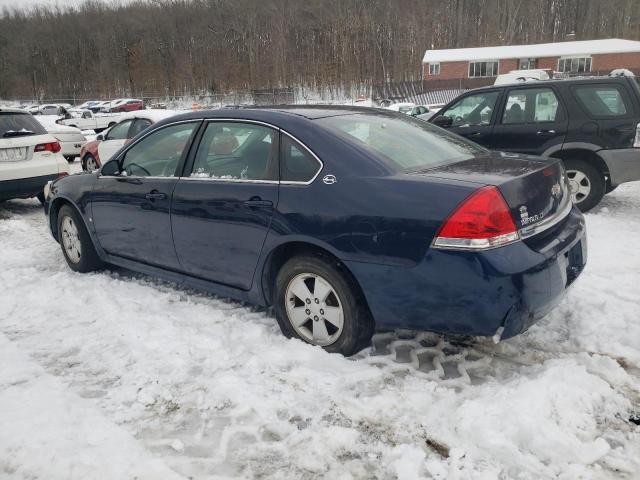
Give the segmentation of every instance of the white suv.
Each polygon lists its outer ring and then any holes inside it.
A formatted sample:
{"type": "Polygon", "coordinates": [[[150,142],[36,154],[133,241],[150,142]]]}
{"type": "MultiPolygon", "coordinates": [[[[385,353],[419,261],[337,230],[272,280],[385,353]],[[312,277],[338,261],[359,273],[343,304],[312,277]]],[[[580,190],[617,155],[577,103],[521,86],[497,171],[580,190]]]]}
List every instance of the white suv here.
{"type": "Polygon", "coordinates": [[[0,108],[0,201],[16,198],[27,198],[37,196],[40,201],[44,203],[44,195],[43,190],[47,182],[69,174],[69,165],[60,152],[61,148],[60,143],[51,135],[47,133],[45,129],[30,113],[18,109],[0,108]]]}

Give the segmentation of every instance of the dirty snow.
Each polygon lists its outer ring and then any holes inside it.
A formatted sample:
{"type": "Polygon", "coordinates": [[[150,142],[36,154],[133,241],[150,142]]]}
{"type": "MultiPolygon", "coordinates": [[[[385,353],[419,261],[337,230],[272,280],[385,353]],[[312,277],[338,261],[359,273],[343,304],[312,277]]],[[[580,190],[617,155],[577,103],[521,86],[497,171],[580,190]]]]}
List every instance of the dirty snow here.
{"type": "Polygon", "coordinates": [[[9,201],[0,207],[0,478],[83,479],[152,479],[294,478],[359,479],[630,478],[640,478],[640,428],[628,420],[640,410],[640,183],[621,186],[587,216],[590,264],[562,304],[547,318],[524,335],[495,345],[486,341],[457,346],[433,336],[400,332],[376,336],[374,347],[349,360],[282,337],[271,314],[119,269],[81,276],[68,270],[57,244],[49,237],[38,201],[9,201]]]}

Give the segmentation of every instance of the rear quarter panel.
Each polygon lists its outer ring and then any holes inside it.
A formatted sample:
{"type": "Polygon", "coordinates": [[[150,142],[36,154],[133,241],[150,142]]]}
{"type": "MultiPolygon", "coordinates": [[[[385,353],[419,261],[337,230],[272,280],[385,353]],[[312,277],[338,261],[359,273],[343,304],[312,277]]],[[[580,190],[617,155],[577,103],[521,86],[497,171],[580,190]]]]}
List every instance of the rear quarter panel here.
{"type": "Polygon", "coordinates": [[[267,251],[285,242],[308,240],[319,245],[325,245],[340,258],[344,260],[394,265],[414,266],[422,261],[436,233],[444,220],[458,204],[476,189],[479,185],[449,180],[413,178],[402,174],[390,177],[338,178],[338,182],[332,185],[322,183],[322,173],[312,185],[281,185],[278,205],[265,246],[267,251]]]}

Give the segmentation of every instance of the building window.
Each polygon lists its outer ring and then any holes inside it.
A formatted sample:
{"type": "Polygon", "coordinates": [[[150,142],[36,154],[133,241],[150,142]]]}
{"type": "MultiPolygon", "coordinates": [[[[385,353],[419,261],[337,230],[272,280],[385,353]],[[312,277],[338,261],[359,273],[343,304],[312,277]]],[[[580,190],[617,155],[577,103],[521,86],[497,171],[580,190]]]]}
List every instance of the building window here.
{"type": "Polygon", "coordinates": [[[483,61],[479,62],[469,62],[469,77],[493,77],[498,75],[498,61],[483,61]]]}
{"type": "Polygon", "coordinates": [[[560,58],[558,61],[558,71],[565,73],[584,73],[591,72],[591,57],[572,57],[568,58],[560,58]]]}
{"type": "Polygon", "coordinates": [[[429,75],[433,76],[441,74],[440,73],[440,63],[429,63],[429,75]]]}
{"type": "Polygon", "coordinates": [[[519,69],[522,70],[536,69],[537,67],[537,59],[533,58],[524,58],[519,60],[519,69]]]}

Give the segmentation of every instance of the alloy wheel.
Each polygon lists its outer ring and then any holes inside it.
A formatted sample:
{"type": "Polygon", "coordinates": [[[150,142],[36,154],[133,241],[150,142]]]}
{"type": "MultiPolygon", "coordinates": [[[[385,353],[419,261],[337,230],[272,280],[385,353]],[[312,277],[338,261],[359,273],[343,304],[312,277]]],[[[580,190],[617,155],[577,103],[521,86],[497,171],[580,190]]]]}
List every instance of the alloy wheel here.
{"type": "Polygon", "coordinates": [[[591,182],[586,174],[578,170],[567,170],[566,172],[569,182],[572,199],[575,204],[579,203],[589,196],[591,192],[591,182]]]}
{"type": "Polygon", "coordinates": [[[81,243],[77,227],[75,223],[71,217],[65,216],[62,221],[61,226],[61,238],[66,254],[70,261],[76,264],[80,262],[82,251],[81,243]]]}
{"type": "Polygon", "coordinates": [[[98,169],[97,163],[94,157],[89,155],[86,159],[86,170],[90,172],[92,172],[98,169]]]}
{"type": "Polygon", "coordinates": [[[311,273],[302,273],[294,277],[287,286],[285,299],[287,316],[296,333],[306,341],[315,345],[324,346],[330,345],[337,341],[343,331],[344,321],[344,313],[341,301],[336,291],[327,280],[319,275],[311,273]]]}

